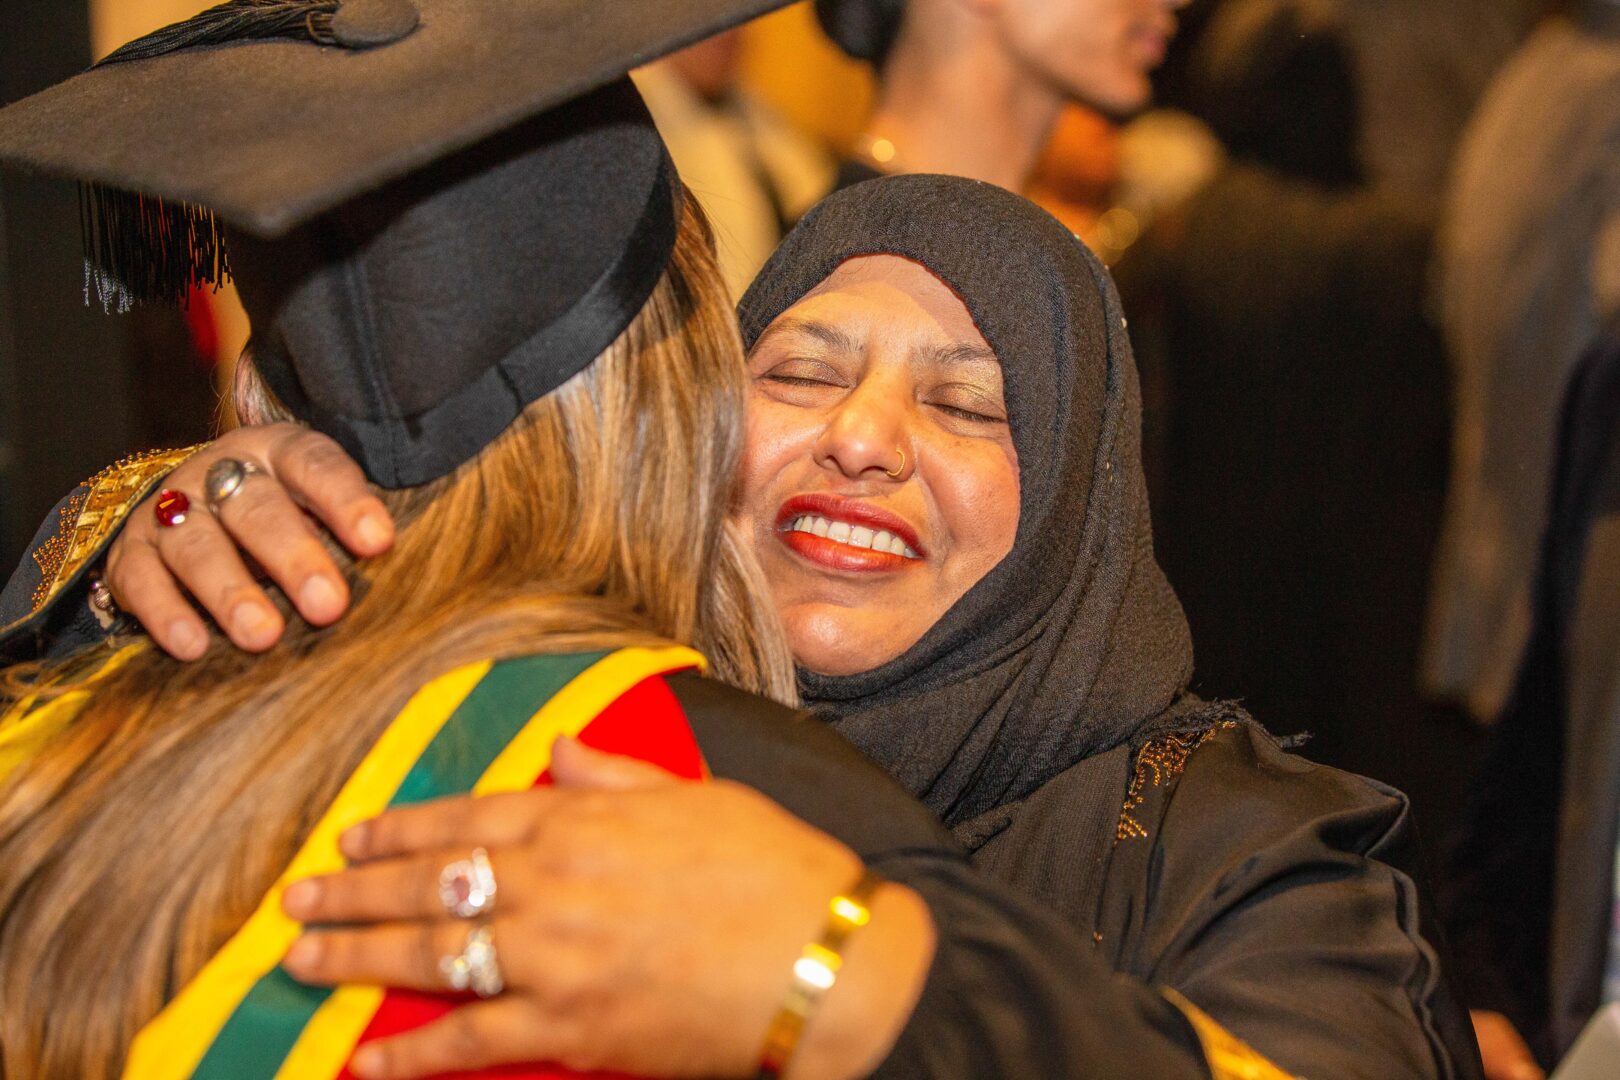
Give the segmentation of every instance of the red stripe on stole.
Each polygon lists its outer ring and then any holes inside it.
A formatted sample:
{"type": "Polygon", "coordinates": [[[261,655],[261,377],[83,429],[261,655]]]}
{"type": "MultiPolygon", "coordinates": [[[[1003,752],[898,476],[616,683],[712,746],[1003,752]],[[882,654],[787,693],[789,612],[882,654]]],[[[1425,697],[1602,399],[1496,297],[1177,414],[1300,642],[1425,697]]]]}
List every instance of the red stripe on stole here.
{"type": "MultiPolygon", "coordinates": [[[[648,761],[684,779],[703,780],[706,769],[698,746],[678,701],[662,676],[654,676],[633,687],[606,709],[579,734],[579,741],[594,749],[648,761]]],[[[446,1016],[459,1003],[470,999],[391,989],[360,1039],[360,1045],[420,1027],[446,1016]]],[[[594,1073],[582,1074],[557,1066],[522,1065],[440,1075],[439,1080],[479,1080],[496,1077],[538,1080],[590,1077],[600,1080],[631,1080],[621,1074],[594,1073]]],[[[356,1080],[346,1065],[337,1080],[356,1080]]],[[[552,782],[549,770],[538,779],[537,787],[552,782]]]]}

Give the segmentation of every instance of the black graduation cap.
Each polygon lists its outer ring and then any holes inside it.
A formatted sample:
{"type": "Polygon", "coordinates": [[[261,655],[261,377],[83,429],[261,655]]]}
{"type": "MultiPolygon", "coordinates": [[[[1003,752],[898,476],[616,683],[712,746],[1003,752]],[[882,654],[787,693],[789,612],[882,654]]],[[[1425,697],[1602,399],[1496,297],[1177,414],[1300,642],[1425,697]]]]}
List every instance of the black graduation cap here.
{"type": "Polygon", "coordinates": [[[88,280],[104,301],[182,297],[191,287],[234,274],[252,322],[255,360],[269,385],[300,418],[338,439],[382,487],[411,487],[446,474],[475,455],[527,406],[588,365],[633,319],[664,271],[674,242],[681,187],[627,71],[785,3],[781,0],[232,0],[124,47],[89,71],[0,111],[0,162],[83,181],[88,280]]]}

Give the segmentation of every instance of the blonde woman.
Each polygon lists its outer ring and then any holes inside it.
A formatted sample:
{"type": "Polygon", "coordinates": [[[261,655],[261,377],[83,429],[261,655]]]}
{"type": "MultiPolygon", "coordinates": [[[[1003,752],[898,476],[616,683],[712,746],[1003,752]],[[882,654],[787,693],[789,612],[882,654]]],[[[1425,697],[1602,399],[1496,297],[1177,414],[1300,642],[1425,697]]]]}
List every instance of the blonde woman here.
{"type": "MultiPolygon", "coordinates": [[[[558,1075],[569,1066],[668,1076],[862,1076],[960,1022],[970,979],[994,1009],[1024,983],[1024,957],[1001,946],[1043,924],[982,892],[928,814],[832,735],[757,695],[792,699],[792,663],[745,548],[724,524],[741,443],[747,376],[708,238],[631,86],[622,79],[553,108],[576,74],[563,55],[518,86],[502,64],[558,32],[559,12],[538,6],[448,2],[434,5],[358,4],[349,22],[313,11],[295,24],[258,22],[265,6],[239,3],[136,43],[90,73],[0,113],[0,159],[123,182],[143,196],[90,187],[91,287],[111,302],[177,293],[223,262],[222,233],[256,331],[248,411],[301,419],[344,442],[400,526],[387,556],[343,568],[353,614],[327,630],[295,617],[276,649],[251,659],[221,640],[185,667],[137,637],[5,673],[11,704],[0,723],[0,1068],[6,1078],[369,1076],[384,1067],[375,1045],[450,1031],[456,1055],[439,1070],[471,1075],[485,1064],[483,1030],[522,1028],[527,1060],[561,1063],[501,1075],[558,1075]],[[394,941],[432,963],[426,986],[314,989],[287,975],[301,927],[283,912],[287,883],[340,868],[366,839],[353,825],[437,797],[476,792],[481,810],[500,811],[501,795],[549,783],[546,814],[520,830],[545,859],[507,868],[483,849],[443,852],[433,928],[394,941]],[[368,102],[429,97],[439,108],[357,132],[345,117],[368,102]],[[540,929],[548,944],[545,962],[500,967],[500,943],[540,929]],[[242,173],[267,154],[300,159],[268,186],[242,173]],[[199,85],[219,95],[205,108],[215,144],[193,154],[199,85]],[[486,79],[444,62],[497,41],[486,79]],[[492,126],[489,113],[526,94],[534,116],[492,126]],[[603,855],[627,821],[657,841],[603,855]],[[398,175],[423,144],[438,147],[432,163],[398,175]],[[295,101],[299,135],[274,129],[295,101]],[[503,868],[530,880],[501,892],[503,868]],[[200,195],[215,211],[168,200],[200,195]]],[[[224,461],[208,508],[166,491],[156,519],[177,536],[203,536],[253,470],[224,461]]],[[[688,10],[638,21],[614,47],[635,58],[696,32],[688,10]]]]}

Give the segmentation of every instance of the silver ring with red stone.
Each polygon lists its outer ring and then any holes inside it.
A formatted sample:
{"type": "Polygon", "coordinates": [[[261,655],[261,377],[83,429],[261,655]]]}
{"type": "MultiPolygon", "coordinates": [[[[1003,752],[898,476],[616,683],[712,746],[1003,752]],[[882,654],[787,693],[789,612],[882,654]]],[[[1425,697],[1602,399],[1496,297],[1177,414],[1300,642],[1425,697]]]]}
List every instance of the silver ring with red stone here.
{"type": "Polygon", "coordinates": [[[439,882],[439,898],[448,912],[457,918],[472,919],[487,914],[494,904],[497,888],[494,872],[486,850],[481,847],[474,849],[469,858],[452,862],[441,871],[439,882]]]}
{"type": "Polygon", "coordinates": [[[163,488],[154,506],[154,513],[159,525],[164,528],[173,528],[184,524],[189,515],[190,501],[184,492],[163,488]]]}
{"type": "Polygon", "coordinates": [[[210,510],[217,515],[221,505],[239,492],[248,479],[262,471],[259,466],[250,461],[232,458],[222,458],[211,465],[206,475],[205,482],[206,497],[210,510]]]}

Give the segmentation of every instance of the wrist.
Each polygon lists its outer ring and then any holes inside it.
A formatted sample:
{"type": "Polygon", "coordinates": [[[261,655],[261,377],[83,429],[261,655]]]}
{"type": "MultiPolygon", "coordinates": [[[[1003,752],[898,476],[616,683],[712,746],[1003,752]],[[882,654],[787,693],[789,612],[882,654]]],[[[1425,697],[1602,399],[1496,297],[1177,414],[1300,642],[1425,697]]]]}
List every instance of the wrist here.
{"type": "Polygon", "coordinates": [[[870,903],[871,921],[849,940],[839,977],[805,1027],[797,1053],[785,1075],[788,1080],[865,1077],[875,1071],[892,1050],[920,998],[936,950],[936,930],[931,913],[920,895],[906,887],[887,881],[873,894],[870,903]]]}

